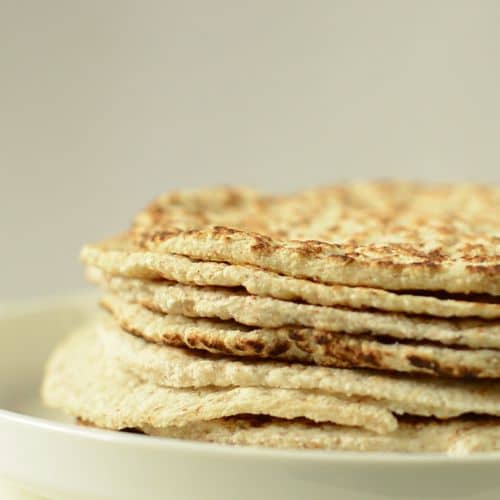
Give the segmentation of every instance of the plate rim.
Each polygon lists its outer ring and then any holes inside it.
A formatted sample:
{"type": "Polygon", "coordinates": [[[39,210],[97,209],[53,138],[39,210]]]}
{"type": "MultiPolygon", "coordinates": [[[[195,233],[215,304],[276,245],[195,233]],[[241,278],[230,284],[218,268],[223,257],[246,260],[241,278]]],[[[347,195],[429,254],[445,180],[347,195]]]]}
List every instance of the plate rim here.
{"type": "Polygon", "coordinates": [[[327,450],[287,449],[277,449],[253,446],[242,446],[191,441],[164,437],[151,436],[92,428],[88,428],[74,424],[54,421],[40,417],[27,415],[0,408],[0,426],[5,422],[45,432],[56,433],[68,438],[84,439],[114,446],[138,448],[142,451],[163,449],[167,452],[193,453],[221,458],[256,459],[269,461],[284,460],[291,462],[328,463],[334,464],[383,465],[431,465],[443,464],[448,465],[500,464],[500,452],[477,453],[468,455],[448,455],[444,453],[417,453],[387,452],[358,452],[327,450]]]}

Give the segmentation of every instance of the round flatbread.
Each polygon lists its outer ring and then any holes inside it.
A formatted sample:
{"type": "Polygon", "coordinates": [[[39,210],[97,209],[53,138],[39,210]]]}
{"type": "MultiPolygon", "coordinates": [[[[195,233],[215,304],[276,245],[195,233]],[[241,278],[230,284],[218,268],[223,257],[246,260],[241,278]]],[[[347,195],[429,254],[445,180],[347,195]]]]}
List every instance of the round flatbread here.
{"type": "Polygon", "coordinates": [[[500,221],[498,214],[500,203],[500,187],[469,184],[431,185],[402,182],[371,182],[341,185],[284,196],[267,196],[247,189],[221,188],[171,193],[161,196],[135,217],[132,238],[147,251],[182,254],[196,259],[252,265],[288,276],[310,279],[321,283],[376,287],[391,290],[442,290],[452,293],[483,293],[500,296],[500,221]]]}
{"type": "Polygon", "coordinates": [[[125,330],[153,342],[208,351],[213,353],[256,358],[266,358],[348,368],[359,367],[456,377],[500,378],[500,351],[488,349],[461,349],[445,347],[424,343],[406,343],[380,338],[346,334],[296,327],[270,329],[246,327],[234,322],[192,318],[156,313],[136,304],[129,303],[117,296],[109,295],[101,299],[101,304],[113,315],[120,326],[125,330]]]}
{"type": "Polygon", "coordinates": [[[184,256],[149,251],[137,246],[126,236],[120,236],[97,244],[85,245],[80,254],[83,262],[92,268],[97,268],[108,274],[130,278],[149,279],[164,279],[188,285],[244,288],[249,294],[259,296],[323,306],[341,306],[353,309],[370,309],[442,317],[479,317],[487,319],[500,318],[500,304],[497,297],[468,295],[464,296],[452,295],[444,295],[432,296],[413,293],[396,292],[374,288],[339,285],[327,285],[313,281],[286,276],[254,266],[194,260],[184,256]]]}

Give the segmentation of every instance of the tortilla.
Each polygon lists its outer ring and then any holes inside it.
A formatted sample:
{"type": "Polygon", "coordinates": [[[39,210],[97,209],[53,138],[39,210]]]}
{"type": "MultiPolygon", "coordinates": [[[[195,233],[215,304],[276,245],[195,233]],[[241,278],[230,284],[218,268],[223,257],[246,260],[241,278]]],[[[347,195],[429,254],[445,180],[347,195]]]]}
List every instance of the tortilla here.
{"type": "Polygon", "coordinates": [[[245,445],[275,448],[286,448],[319,449],[370,452],[408,452],[412,453],[441,452],[456,456],[500,450],[500,425],[496,419],[485,420],[463,419],[441,422],[426,421],[400,422],[397,431],[381,435],[361,429],[328,424],[313,424],[305,420],[285,420],[238,416],[230,418],[197,423],[191,426],[181,427],[155,428],[147,425],[140,430],[148,435],[232,445],[245,445]]]}
{"type": "Polygon", "coordinates": [[[375,403],[366,402],[361,398],[345,398],[320,391],[309,391],[261,387],[211,387],[183,389],[164,387],[145,381],[121,367],[105,356],[94,328],[81,330],[71,336],[54,352],[48,364],[42,390],[44,400],[47,405],[59,408],[69,414],[108,429],[119,429],[149,425],[157,427],[190,425],[194,422],[208,420],[245,413],[267,415],[290,419],[301,417],[320,422],[327,421],[345,425],[361,426],[378,433],[390,432],[397,427],[397,420],[389,411],[375,403]]]}
{"type": "Polygon", "coordinates": [[[163,345],[154,344],[124,332],[110,319],[96,326],[103,348],[103,355],[142,379],[159,386],[182,388],[221,387],[261,387],[306,390],[317,390],[344,398],[362,398],[366,401],[376,402],[395,414],[406,414],[447,418],[473,413],[500,416],[500,381],[469,381],[431,377],[417,377],[400,374],[389,374],[365,370],[340,369],[270,361],[259,361],[242,358],[229,358],[163,345]]]}
{"type": "Polygon", "coordinates": [[[481,348],[500,349],[500,321],[461,319],[452,320],[409,316],[401,314],[353,310],[296,303],[270,298],[253,296],[241,291],[220,288],[198,287],[162,281],[151,281],[117,277],[104,275],[97,269],[88,274],[107,291],[118,295],[129,302],[138,303],[153,311],[199,318],[216,318],[224,320],[233,320],[241,324],[265,328],[276,328],[290,326],[304,326],[326,331],[341,332],[354,335],[363,334],[393,337],[397,339],[418,341],[425,340],[450,345],[464,346],[476,349],[481,348]]]}
{"type": "Polygon", "coordinates": [[[293,277],[310,279],[321,283],[376,287],[391,290],[442,290],[452,293],[473,293],[500,294],[500,187],[469,184],[433,185],[399,182],[371,182],[336,186],[284,196],[266,196],[246,189],[222,188],[165,194],[136,216],[131,237],[147,251],[182,254],[196,259],[251,265],[293,277]]]}
{"type": "Polygon", "coordinates": [[[500,305],[495,297],[479,297],[472,295],[462,297],[451,295],[439,297],[388,291],[383,289],[337,285],[327,285],[309,280],[285,276],[253,266],[211,262],[195,261],[185,256],[153,252],[141,249],[125,236],[120,236],[97,244],[85,245],[81,253],[82,261],[90,267],[95,267],[108,274],[131,278],[148,279],[164,279],[188,285],[225,287],[243,287],[249,294],[323,306],[342,306],[354,309],[374,309],[440,317],[480,317],[488,319],[500,318],[500,305]]]}
{"type": "Polygon", "coordinates": [[[150,341],[180,347],[203,350],[218,354],[247,357],[277,359],[289,361],[347,368],[370,368],[455,377],[500,378],[500,351],[488,349],[460,349],[438,346],[427,343],[408,343],[388,341],[384,338],[349,335],[299,327],[278,328],[272,329],[247,327],[234,322],[192,318],[156,313],[136,304],[129,303],[115,295],[107,295],[100,302],[114,317],[122,329],[150,341]]]}

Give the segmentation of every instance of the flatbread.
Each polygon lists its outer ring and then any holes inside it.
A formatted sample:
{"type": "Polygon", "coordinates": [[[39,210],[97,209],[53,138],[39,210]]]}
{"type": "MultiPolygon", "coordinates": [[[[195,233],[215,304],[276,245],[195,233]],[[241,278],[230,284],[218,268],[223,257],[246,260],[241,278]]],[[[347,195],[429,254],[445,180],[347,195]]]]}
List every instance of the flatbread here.
{"type": "Polygon", "coordinates": [[[385,433],[397,428],[397,420],[389,411],[375,403],[369,403],[360,398],[344,398],[320,391],[309,391],[259,387],[211,387],[184,389],[161,387],[146,381],[125,370],[104,355],[94,327],[82,330],[71,336],[54,352],[48,364],[42,390],[45,403],[104,428],[119,429],[149,425],[157,427],[190,425],[194,422],[247,413],[268,415],[288,419],[302,416],[317,422],[333,422],[344,425],[362,426],[374,432],[385,433]]]}
{"type": "Polygon", "coordinates": [[[106,295],[100,303],[113,315],[121,327],[128,332],[142,337],[149,341],[182,347],[204,350],[218,354],[277,359],[328,366],[345,367],[360,367],[457,377],[500,378],[500,351],[487,349],[457,349],[421,343],[417,344],[388,341],[382,338],[349,335],[306,328],[295,327],[270,329],[247,327],[234,322],[192,318],[156,313],[136,304],[129,303],[115,295],[106,295]]]}
{"type": "Polygon", "coordinates": [[[243,287],[249,294],[291,301],[299,301],[315,305],[328,306],[343,306],[355,309],[372,309],[444,317],[480,317],[488,319],[500,318],[500,303],[493,297],[482,297],[482,302],[476,296],[467,296],[463,299],[456,296],[438,297],[387,291],[382,289],[339,285],[327,285],[308,280],[285,276],[253,266],[213,262],[196,261],[184,256],[147,251],[140,248],[124,235],[96,244],[85,245],[81,252],[81,260],[90,267],[96,267],[109,274],[132,278],[147,279],[156,279],[161,278],[189,285],[227,287],[243,287]]]}
{"type": "Polygon", "coordinates": [[[500,187],[468,184],[430,185],[396,182],[373,182],[337,186],[308,191],[288,196],[265,196],[246,189],[224,188],[172,193],[161,196],[135,218],[132,234],[136,242],[149,251],[182,254],[196,259],[255,265],[284,275],[311,279],[322,283],[377,287],[390,290],[444,290],[451,293],[484,293],[500,296],[500,187]]]}
{"type": "Polygon", "coordinates": [[[245,445],[278,448],[320,449],[371,452],[408,452],[412,453],[435,452],[443,452],[456,457],[474,453],[500,450],[500,425],[497,420],[474,420],[468,419],[440,422],[400,422],[397,431],[382,435],[356,428],[325,424],[313,424],[304,420],[295,420],[289,421],[238,416],[230,418],[197,423],[186,427],[155,428],[150,426],[143,427],[141,431],[148,435],[232,445],[245,445]]]}
{"type": "Polygon", "coordinates": [[[193,317],[232,320],[245,325],[267,328],[274,328],[290,326],[304,326],[326,331],[341,332],[355,335],[359,334],[382,335],[399,339],[426,340],[448,345],[458,345],[473,348],[487,348],[500,349],[500,321],[438,319],[422,317],[411,317],[401,314],[351,310],[339,308],[301,304],[265,297],[257,297],[241,291],[219,288],[198,287],[170,282],[150,281],[104,275],[99,269],[89,270],[88,276],[108,291],[116,294],[130,302],[138,303],[152,310],[163,313],[193,317]]]}
{"type": "Polygon", "coordinates": [[[411,377],[399,374],[383,374],[371,371],[330,368],[266,361],[261,361],[212,356],[205,353],[150,343],[124,332],[111,319],[97,326],[100,341],[104,348],[104,357],[115,359],[118,364],[142,379],[160,386],[183,388],[216,387],[261,387],[308,390],[317,390],[347,398],[354,397],[375,400],[393,413],[448,418],[470,413],[500,416],[500,382],[484,381],[461,381],[431,377],[411,377]]]}

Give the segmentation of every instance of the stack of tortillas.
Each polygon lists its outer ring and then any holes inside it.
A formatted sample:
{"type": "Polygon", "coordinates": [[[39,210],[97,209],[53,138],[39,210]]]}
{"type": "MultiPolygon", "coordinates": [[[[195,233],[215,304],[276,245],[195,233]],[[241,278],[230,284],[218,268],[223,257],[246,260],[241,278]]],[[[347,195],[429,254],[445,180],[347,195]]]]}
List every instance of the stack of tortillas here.
{"type": "Polygon", "coordinates": [[[354,450],[463,453],[500,450],[500,188],[469,185],[432,186],[390,182],[341,185],[287,196],[266,196],[247,189],[222,188],[165,194],[138,215],[127,234],[82,249],[88,277],[103,288],[103,316],[97,324],[75,333],[56,350],[48,365],[42,394],[49,405],[59,407],[88,425],[115,430],[132,429],[148,434],[223,443],[280,447],[354,450]]]}

